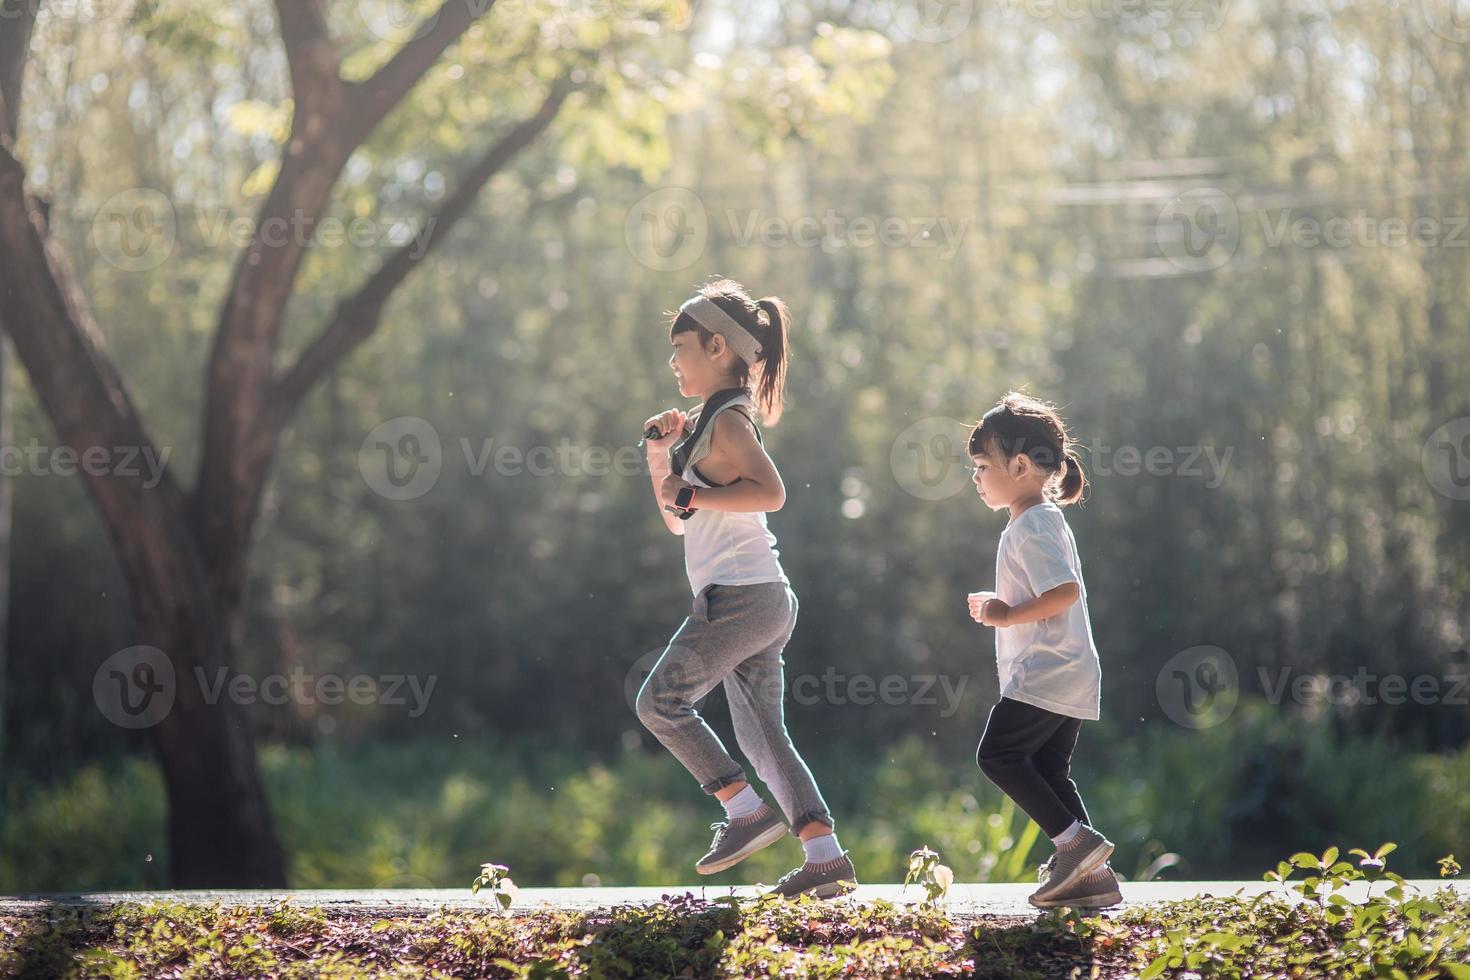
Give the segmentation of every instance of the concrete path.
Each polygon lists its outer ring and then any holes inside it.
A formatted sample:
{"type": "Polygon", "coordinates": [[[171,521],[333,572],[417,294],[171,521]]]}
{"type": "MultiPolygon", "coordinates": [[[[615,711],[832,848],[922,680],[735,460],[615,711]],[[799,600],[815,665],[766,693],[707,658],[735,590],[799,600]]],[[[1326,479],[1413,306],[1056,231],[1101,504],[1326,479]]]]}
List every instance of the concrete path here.
{"type": "MultiPolygon", "coordinates": [[[[298,907],[318,907],[330,913],[410,916],[427,914],[446,906],[459,911],[484,907],[488,900],[473,896],[468,889],[343,890],[268,890],[121,892],[0,896],[0,915],[40,915],[48,911],[93,909],[127,901],[174,901],[197,904],[270,905],[288,896],[298,907]]],[[[710,900],[732,893],[753,897],[758,893],[754,887],[716,887],[696,884],[666,887],[521,888],[511,912],[528,912],[540,907],[587,910],[616,905],[658,902],[663,894],[691,894],[710,900]]],[[[952,912],[968,915],[1033,916],[1038,912],[1025,901],[1035,886],[1024,883],[1000,884],[955,884],[946,903],[952,912]]],[[[1123,908],[1202,895],[1228,896],[1240,890],[1249,897],[1276,887],[1264,881],[1178,881],[1172,882],[1122,883],[1123,908]]],[[[862,903],[882,899],[896,903],[919,901],[923,891],[894,884],[862,885],[854,897],[862,903]]],[[[1470,881],[1415,880],[1408,883],[1428,894],[1447,884],[1470,899],[1470,881]]],[[[1361,881],[1345,893],[1350,900],[1361,901],[1367,888],[1361,881]]],[[[1381,894],[1386,885],[1379,883],[1374,892],[1381,894]]]]}

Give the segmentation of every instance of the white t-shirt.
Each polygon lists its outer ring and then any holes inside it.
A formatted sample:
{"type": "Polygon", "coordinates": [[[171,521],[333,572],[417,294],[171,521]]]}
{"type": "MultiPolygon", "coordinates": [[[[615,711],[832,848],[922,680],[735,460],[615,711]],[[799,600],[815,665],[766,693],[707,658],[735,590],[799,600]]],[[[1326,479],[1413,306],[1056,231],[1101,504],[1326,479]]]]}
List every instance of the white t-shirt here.
{"type": "Polygon", "coordinates": [[[1057,615],[1026,624],[995,629],[995,643],[1001,696],[1028,703],[1065,716],[1097,721],[1100,715],[1100,667],[1086,606],[1086,594],[1075,539],[1058,505],[1048,501],[1030,507],[1008,523],[1000,538],[996,566],[996,595],[1012,608],[1062,584],[1076,581],[1080,590],[1079,600],[1057,615]]]}

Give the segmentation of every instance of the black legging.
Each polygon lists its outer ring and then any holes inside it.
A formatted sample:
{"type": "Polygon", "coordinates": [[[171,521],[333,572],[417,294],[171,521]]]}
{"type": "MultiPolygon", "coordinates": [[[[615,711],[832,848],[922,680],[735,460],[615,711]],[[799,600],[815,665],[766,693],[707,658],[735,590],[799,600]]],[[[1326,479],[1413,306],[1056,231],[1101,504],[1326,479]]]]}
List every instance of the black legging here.
{"type": "Polygon", "coordinates": [[[1011,698],[1001,698],[992,708],[977,751],[977,762],[986,776],[1008,796],[1052,838],[1057,837],[1076,820],[1087,826],[1090,822],[1076,785],[1069,776],[1070,762],[1078,737],[1082,719],[1065,716],[1011,698]]]}

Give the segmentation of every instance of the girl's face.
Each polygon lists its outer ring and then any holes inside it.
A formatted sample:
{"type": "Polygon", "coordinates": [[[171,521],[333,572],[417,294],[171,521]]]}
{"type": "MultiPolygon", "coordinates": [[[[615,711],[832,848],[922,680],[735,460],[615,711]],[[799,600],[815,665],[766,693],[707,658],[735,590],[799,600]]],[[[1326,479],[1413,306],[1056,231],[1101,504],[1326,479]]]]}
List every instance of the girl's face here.
{"type": "Polygon", "coordinates": [[[728,362],[735,356],[718,334],[711,338],[709,349],[703,347],[697,330],[686,330],[672,336],[673,352],[668,362],[675,375],[681,396],[702,398],[730,384],[733,374],[728,367],[728,362]]]}
{"type": "MultiPolygon", "coordinates": [[[[997,452],[982,451],[971,456],[974,467],[972,481],[982,502],[995,512],[1006,509],[1016,500],[1034,491],[1038,476],[1044,484],[1044,476],[1025,454],[1021,453],[1009,460],[997,452]]],[[[993,439],[989,449],[995,448],[993,439]]]]}

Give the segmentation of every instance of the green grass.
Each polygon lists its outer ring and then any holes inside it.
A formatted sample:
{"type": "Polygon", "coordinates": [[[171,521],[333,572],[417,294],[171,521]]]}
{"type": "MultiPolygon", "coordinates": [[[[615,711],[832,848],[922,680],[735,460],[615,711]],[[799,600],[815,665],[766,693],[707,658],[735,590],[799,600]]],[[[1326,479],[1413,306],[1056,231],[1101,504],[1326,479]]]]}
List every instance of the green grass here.
{"type": "MultiPolygon", "coordinates": [[[[328,742],[314,749],[265,747],[260,758],[296,888],[466,887],[483,861],[506,863],[520,886],[675,885],[693,880],[692,860],[706,848],[719,808],[668,754],[629,742],[598,763],[571,749],[512,741],[447,739],[345,747],[328,742]]],[[[1319,847],[1323,839],[1403,841],[1397,863],[1411,877],[1434,876],[1436,858],[1463,848],[1470,831],[1470,749],[1446,755],[1400,751],[1373,739],[1336,740],[1328,726],[1291,718],[1263,705],[1244,703],[1228,724],[1201,733],[1160,726],[1128,739],[1115,736],[1107,723],[1090,728],[1074,772],[1095,822],[1118,844],[1113,866],[1135,880],[1161,852],[1178,856],[1169,878],[1249,877],[1280,854],[1319,847]]],[[[819,745],[807,753],[864,881],[901,881],[909,852],[925,844],[940,851],[960,882],[1029,880],[1046,844],[980,774],[969,753],[947,753],[916,737],[894,746],[819,745]]],[[[167,885],[162,783],[156,766],[134,759],[94,766],[40,784],[11,776],[0,842],[0,892],[161,888],[167,885]]],[[[800,859],[794,838],[711,880],[713,885],[772,882],[800,859]]]]}

